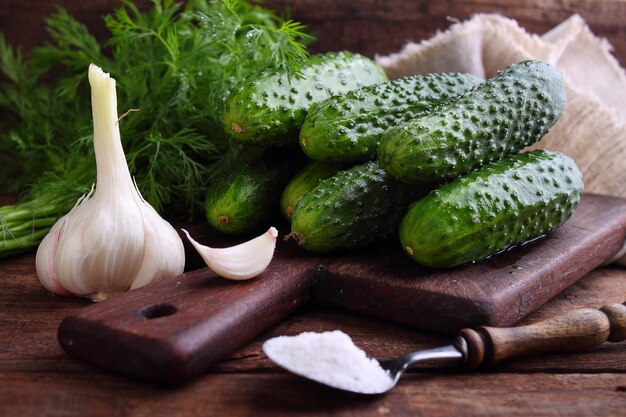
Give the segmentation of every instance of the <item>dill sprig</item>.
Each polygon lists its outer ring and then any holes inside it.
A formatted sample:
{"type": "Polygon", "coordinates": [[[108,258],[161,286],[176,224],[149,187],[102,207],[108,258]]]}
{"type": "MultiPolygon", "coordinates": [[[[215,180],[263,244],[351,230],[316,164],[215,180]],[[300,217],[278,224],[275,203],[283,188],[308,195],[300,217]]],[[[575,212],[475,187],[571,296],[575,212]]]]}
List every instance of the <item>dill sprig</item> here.
{"type": "Polygon", "coordinates": [[[0,107],[6,116],[0,124],[0,191],[24,195],[25,202],[36,200],[57,208],[59,215],[69,210],[80,196],[88,191],[95,180],[95,159],[93,155],[90,92],[87,77],[88,64],[94,63],[116,78],[120,115],[129,109],[140,109],[127,115],[120,122],[121,135],[129,166],[143,196],[156,210],[171,220],[200,218],[206,192],[220,171],[243,155],[239,145],[233,144],[221,130],[220,115],[224,99],[240,81],[271,65],[286,67],[294,76],[308,59],[306,45],[312,40],[301,23],[279,18],[274,12],[244,0],[191,0],[182,5],[171,0],[154,0],[148,10],[140,10],[131,0],[126,0],[121,7],[103,18],[111,36],[101,45],[85,26],[60,7],[45,22],[51,41],[25,54],[8,44],[0,32],[0,107]]]}
{"type": "Polygon", "coordinates": [[[92,145],[90,97],[86,76],[88,64],[95,63],[118,80],[118,107],[121,113],[132,108],[141,109],[120,120],[121,134],[129,165],[143,196],[159,211],[171,215],[192,217],[200,212],[205,192],[225,161],[233,161],[239,148],[231,143],[222,132],[219,121],[223,100],[239,81],[270,65],[285,66],[296,75],[308,58],[305,44],[311,40],[301,23],[282,20],[273,12],[243,0],[193,0],[183,6],[171,0],[154,1],[150,9],[143,11],[129,0],[103,20],[111,33],[104,45],[100,45],[86,27],[60,8],[45,21],[52,41],[31,51],[26,59],[0,36],[0,69],[4,75],[0,96],[0,106],[10,112],[9,127],[1,136],[0,187],[9,192],[26,192],[30,195],[58,193],[73,202],[96,179],[92,145]],[[76,178],[88,182],[82,187],[76,187],[76,178]],[[79,168],[67,167],[70,162],[79,164],[79,168]]]}

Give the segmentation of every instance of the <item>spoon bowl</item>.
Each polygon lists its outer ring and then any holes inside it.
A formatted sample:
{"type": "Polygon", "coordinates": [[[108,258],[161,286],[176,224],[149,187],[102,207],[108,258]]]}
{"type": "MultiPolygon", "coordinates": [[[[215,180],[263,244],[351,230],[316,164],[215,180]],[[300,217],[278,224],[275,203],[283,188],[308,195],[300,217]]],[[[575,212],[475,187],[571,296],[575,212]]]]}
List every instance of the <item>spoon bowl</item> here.
{"type": "MultiPolygon", "coordinates": [[[[349,392],[366,395],[377,395],[385,393],[395,387],[403,373],[412,365],[418,362],[430,362],[442,365],[463,363],[465,356],[463,350],[467,347],[462,338],[457,338],[457,343],[461,346],[450,345],[427,350],[414,352],[398,357],[384,360],[368,359],[371,363],[367,364],[381,371],[371,375],[371,371],[356,375],[352,370],[350,373],[346,372],[345,378],[329,378],[327,374],[304,369],[283,359],[271,349],[267,348],[267,342],[263,346],[263,351],[270,360],[280,367],[296,375],[333,388],[349,392]],[[375,381],[366,384],[362,382],[371,376],[376,375],[375,381]]],[[[320,352],[321,360],[329,358],[328,352],[320,352]]]]}

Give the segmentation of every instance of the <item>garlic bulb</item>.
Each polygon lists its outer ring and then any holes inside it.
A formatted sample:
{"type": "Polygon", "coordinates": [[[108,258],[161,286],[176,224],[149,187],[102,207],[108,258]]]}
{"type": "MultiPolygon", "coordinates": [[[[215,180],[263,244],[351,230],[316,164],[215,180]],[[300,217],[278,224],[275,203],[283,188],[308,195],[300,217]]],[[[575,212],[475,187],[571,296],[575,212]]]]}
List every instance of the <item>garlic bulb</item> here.
{"type": "Polygon", "coordinates": [[[275,227],[271,227],[267,232],[255,238],[241,244],[226,248],[213,248],[206,246],[200,244],[192,238],[186,230],[183,230],[194,247],[204,260],[209,268],[218,275],[225,278],[235,280],[244,280],[252,278],[263,272],[267,267],[272,259],[276,243],[278,233],[275,227]]]}
{"type": "Polygon", "coordinates": [[[139,287],[160,279],[183,273],[185,259],[182,241],[172,226],[160,217],[156,211],[142,198],[130,175],[122,147],[118,123],[117,104],[115,80],[92,63],[89,68],[97,175],[95,191],[80,199],[72,210],[57,222],[39,246],[36,258],[37,274],[43,285],[52,292],[60,294],[86,296],[97,302],[120,292],[139,287]]]}

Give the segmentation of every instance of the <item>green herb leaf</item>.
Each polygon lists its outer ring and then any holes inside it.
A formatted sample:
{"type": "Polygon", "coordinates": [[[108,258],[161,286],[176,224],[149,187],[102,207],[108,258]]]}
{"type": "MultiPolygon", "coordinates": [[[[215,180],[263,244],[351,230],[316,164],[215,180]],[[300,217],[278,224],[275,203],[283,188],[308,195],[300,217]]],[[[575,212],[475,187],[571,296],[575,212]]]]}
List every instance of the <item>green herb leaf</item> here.
{"type": "Polygon", "coordinates": [[[295,75],[308,58],[306,44],[312,40],[302,24],[290,20],[284,21],[271,11],[243,0],[191,0],[183,7],[171,0],[153,1],[152,7],[144,11],[130,1],[126,0],[120,8],[103,19],[111,35],[101,46],[86,27],[60,8],[45,21],[52,41],[35,49],[24,59],[20,51],[11,47],[0,34],[0,107],[8,112],[7,127],[0,134],[0,188],[5,192],[23,192],[30,198],[38,198],[56,205],[61,210],[66,210],[95,182],[95,161],[93,156],[90,95],[86,75],[90,62],[100,66],[117,80],[119,113],[136,108],[120,121],[121,134],[129,165],[144,198],[159,211],[171,219],[200,217],[205,193],[218,173],[242,155],[241,146],[232,144],[222,132],[219,120],[224,98],[243,79],[270,65],[284,66],[295,75]]]}

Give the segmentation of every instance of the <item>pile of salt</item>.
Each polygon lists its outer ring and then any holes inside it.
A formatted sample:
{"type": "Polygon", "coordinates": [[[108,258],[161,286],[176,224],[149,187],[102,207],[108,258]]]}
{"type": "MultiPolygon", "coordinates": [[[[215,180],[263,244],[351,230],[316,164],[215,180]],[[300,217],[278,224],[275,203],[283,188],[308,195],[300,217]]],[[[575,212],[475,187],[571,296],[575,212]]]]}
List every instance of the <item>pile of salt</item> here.
{"type": "Polygon", "coordinates": [[[338,388],[350,391],[364,393],[378,393],[386,390],[393,381],[388,372],[384,370],[376,360],[366,356],[365,352],[355,346],[350,337],[341,331],[336,330],[323,333],[305,332],[295,336],[281,336],[266,341],[263,346],[264,353],[274,362],[284,368],[298,375],[338,388]]]}

